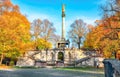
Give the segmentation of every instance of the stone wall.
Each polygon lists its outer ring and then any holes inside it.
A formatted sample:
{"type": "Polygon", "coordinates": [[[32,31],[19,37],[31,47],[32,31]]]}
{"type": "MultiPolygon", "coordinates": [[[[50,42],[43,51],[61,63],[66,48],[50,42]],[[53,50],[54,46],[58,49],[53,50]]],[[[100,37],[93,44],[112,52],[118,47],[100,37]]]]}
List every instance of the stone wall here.
{"type": "Polygon", "coordinates": [[[28,66],[34,66],[35,61],[27,57],[23,57],[19,58],[19,60],[17,62],[16,66],[21,66],[19,67],[28,66]]]}
{"type": "MultiPolygon", "coordinates": [[[[20,58],[17,63],[17,66],[34,66],[35,65],[35,61],[43,62],[46,61],[48,63],[53,63],[53,64],[57,62],[55,61],[59,61],[58,58],[59,51],[60,52],[61,52],[65,55],[63,56],[64,60],[64,64],[74,64],[76,60],[77,61],[81,59],[92,55],[94,53],[90,52],[88,55],[88,51],[86,54],[86,51],[75,49],[64,49],[66,50],[58,49],[51,49],[53,50],[49,50],[45,51],[46,50],[38,51],[30,51],[24,55],[26,56],[21,58],[20,58]]],[[[91,66],[92,65],[93,67],[94,63],[93,64],[94,60],[94,57],[91,57],[91,58],[87,60],[82,62],[82,66],[83,65],[87,65],[91,66]]],[[[81,65],[81,64],[77,64],[80,65],[81,65]]]]}

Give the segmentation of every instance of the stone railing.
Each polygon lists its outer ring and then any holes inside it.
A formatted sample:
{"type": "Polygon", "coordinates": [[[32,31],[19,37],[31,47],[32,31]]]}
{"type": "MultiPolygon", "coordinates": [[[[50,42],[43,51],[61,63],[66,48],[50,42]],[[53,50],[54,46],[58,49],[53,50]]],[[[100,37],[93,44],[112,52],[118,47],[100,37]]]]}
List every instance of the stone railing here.
{"type": "Polygon", "coordinates": [[[81,63],[90,59],[92,57],[87,56],[89,57],[85,57],[80,59],[76,61],[76,65],[77,64],[81,63]]]}
{"type": "Polygon", "coordinates": [[[120,60],[112,59],[106,59],[102,62],[104,63],[105,73],[105,77],[120,77],[120,60]]]}

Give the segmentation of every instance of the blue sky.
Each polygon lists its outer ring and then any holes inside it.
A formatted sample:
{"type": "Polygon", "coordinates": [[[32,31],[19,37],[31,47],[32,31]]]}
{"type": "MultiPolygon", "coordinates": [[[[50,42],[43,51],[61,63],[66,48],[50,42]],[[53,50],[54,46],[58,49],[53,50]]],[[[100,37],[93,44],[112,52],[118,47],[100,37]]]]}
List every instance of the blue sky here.
{"type": "Polygon", "coordinates": [[[69,29],[71,24],[77,19],[84,19],[82,20],[88,24],[93,24],[95,20],[100,19],[101,17],[100,12],[99,5],[105,2],[105,0],[11,0],[13,4],[17,4],[20,8],[21,13],[25,15],[27,15],[28,20],[31,22],[35,19],[39,18],[40,19],[42,20],[47,19],[51,22],[53,23],[56,28],[57,32],[56,33],[60,35],[61,35],[61,8],[62,4],[65,4],[66,22],[66,34],[69,29]]]}

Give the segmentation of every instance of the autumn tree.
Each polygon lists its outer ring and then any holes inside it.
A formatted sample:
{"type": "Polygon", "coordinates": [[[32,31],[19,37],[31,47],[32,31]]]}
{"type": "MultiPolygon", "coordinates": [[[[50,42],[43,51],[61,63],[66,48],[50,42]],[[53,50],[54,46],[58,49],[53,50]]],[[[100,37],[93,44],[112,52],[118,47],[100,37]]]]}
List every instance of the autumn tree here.
{"type": "MultiPolygon", "coordinates": [[[[103,24],[103,26],[104,24],[107,29],[111,29],[111,33],[110,31],[109,36],[113,36],[111,35],[113,34],[117,34],[117,36],[120,31],[119,21],[120,19],[120,8],[119,10],[120,6],[120,0],[108,0],[106,5],[102,6],[101,10],[103,11],[103,19],[101,21],[103,24]]],[[[109,37],[109,38],[110,38],[111,37],[109,37]]]]}
{"type": "Polygon", "coordinates": [[[103,14],[104,16],[103,17],[102,22],[105,27],[105,29],[109,30],[107,34],[106,33],[105,38],[109,38],[112,43],[113,41],[112,45],[110,43],[108,44],[110,44],[109,47],[105,46],[109,49],[113,50],[111,52],[117,51],[118,48],[119,50],[120,44],[119,38],[120,30],[120,20],[119,22],[120,18],[120,8],[119,10],[120,6],[120,0],[112,0],[110,1],[106,1],[108,2],[108,6],[107,3],[105,7],[104,5],[102,9],[103,10],[103,14]],[[111,45],[112,47],[112,49],[111,49],[111,45]]]}
{"type": "Polygon", "coordinates": [[[1,0],[0,5],[0,14],[1,16],[4,12],[8,11],[6,12],[14,12],[12,11],[16,12],[19,12],[19,7],[17,5],[13,5],[10,1],[11,0],[1,0]]]}
{"type": "Polygon", "coordinates": [[[0,63],[1,65],[2,61],[4,58],[5,57],[15,58],[18,57],[24,53],[28,48],[27,44],[29,43],[30,39],[30,24],[29,22],[24,15],[23,15],[19,12],[19,8],[18,7],[16,8],[15,9],[16,5],[14,5],[8,0],[4,0],[6,1],[2,3],[0,7],[0,10],[2,7],[2,11],[0,11],[1,12],[0,19],[0,37],[1,35],[0,42],[0,63]]]}
{"type": "Polygon", "coordinates": [[[33,20],[33,21],[31,25],[31,27],[32,35],[34,39],[39,39],[37,38],[41,36],[40,35],[42,32],[42,28],[41,24],[42,26],[42,21],[40,19],[37,19],[33,20]]]}
{"type": "Polygon", "coordinates": [[[44,40],[49,41],[53,38],[52,37],[55,33],[55,29],[53,25],[50,21],[46,19],[42,21],[39,19],[35,19],[32,23],[31,27],[32,29],[32,34],[35,39],[37,39],[39,36],[39,38],[43,38],[44,40]]]}
{"type": "Polygon", "coordinates": [[[31,27],[32,31],[32,35],[34,39],[33,38],[34,43],[34,47],[35,45],[34,49],[41,50],[43,50],[43,48],[46,52],[46,62],[47,60],[47,50],[53,47],[52,46],[52,45],[50,41],[54,40],[53,39],[54,34],[55,36],[55,29],[53,25],[50,21],[46,19],[42,21],[39,19],[37,19],[33,21],[31,27]]]}
{"type": "Polygon", "coordinates": [[[119,35],[120,21],[118,21],[119,17],[113,16],[111,16],[111,17],[100,20],[96,22],[96,24],[97,26],[92,29],[92,31],[88,33],[86,39],[85,44],[84,42],[85,47],[90,47],[94,49],[99,50],[100,54],[103,54],[106,58],[110,58],[112,55],[112,53],[117,51],[117,49],[119,49],[120,42],[119,39],[119,35]]]}
{"type": "Polygon", "coordinates": [[[120,39],[119,41],[120,37],[120,20],[119,22],[120,18],[120,0],[107,0],[106,4],[101,7],[102,12],[103,16],[101,20],[97,21],[96,24],[97,26],[91,31],[93,32],[89,32],[87,35],[86,41],[92,41],[93,44],[91,45],[90,44],[86,42],[86,44],[87,46],[92,46],[92,48],[96,49],[101,51],[106,58],[110,58],[112,56],[113,52],[117,53],[116,52],[120,47],[120,39]],[[90,36],[91,36],[91,38],[87,38],[90,36]],[[99,34],[99,38],[98,36],[99,34]]]}
{"type": "Polygon", "coordinates": [[[53,23],[52,23],[48,20],[47,19],[43,20],[42,24],[43,22],[42,27],[42,32],[40,36],[45,40],[49,41],[52,40],[52,39],[54,35],[56,30],[54,26],[53,27],[53,23]]]}
{"type": "Polygon", "coordinates": [[[83,20],[79,19],[80,20],[76,20],[71,24],[70,28],[71,27],[68,33],[69,33],[69,37],[72,41],[73,43],[77,44],[79,49],[80,49],[80,47],[81,41],[84,36],[86,32],[87,27],[85,22],[83,20]]]}
{"type": "Polygon", "coordinates": [[[93,36],[93,31],[95,28],[93,25],[89,24],[88,27],[88,31],[85,37],[84,44],[83,42],[83,47],[84,47],[90,50],[93,49],[94,49],[93,46],[94,39],[92,38],[93,36]]]}
{"type": "Polygon", "coordinates": [[[52,42],[55,48],[57,45],[56,46],[57,43],[60,39],[60,35],[54,34],[52,37],[52,42]]]}
{"type": "Polygon", "coordinates": [[[119,16],[120,16],[120,8],[119,10],[120,6],[120,0],[107,0],[105,4],[101,6],[101,10],[103,15],[103,18],[106,18],[107,16],[107,18],[114,15],[119,16]]]}
{"type": "MultiPolygon", "coordinates": [[[[35,47],[39,47],[37,46],[38,45],[37,42],[38,42],[38,39],[40,41],[41,38],[41,42],[42,40],[45,40],[47,44],[47,42],[50,42],[53,41],[53,38],[55,37],[55,29],[52,23],[48,20],[46,19],[42,21],[40,19],[36,19],[32,22],[32,24],[31,23],[32,35],[34,39],[34,41],[37,41],[35,42],[36,44],[35,44],[35,47]]],[[[48,46],[52,44],[48,44],[48,46]]],[[[43,48],[46,48],[46,47],[43,47],[43,48]]],[[[44,42],[45,43],[45,42],[44,42]]],[[[49,48],[49,47],[48,48],[49,48]]]]}
{"type": "Polygon", "coordinates": [[[36,46],[37,50],[49,49],[52,48],[52,44],[49,42],[41,38],[39,38],[35,41],[37,41],[36,46]]]}

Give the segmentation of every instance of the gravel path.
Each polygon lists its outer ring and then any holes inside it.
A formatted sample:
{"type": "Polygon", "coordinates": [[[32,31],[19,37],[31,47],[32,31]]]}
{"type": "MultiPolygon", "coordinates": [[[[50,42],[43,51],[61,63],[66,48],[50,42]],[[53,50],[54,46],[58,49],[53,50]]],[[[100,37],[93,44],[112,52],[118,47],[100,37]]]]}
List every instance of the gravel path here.
{"type": "Polygon", "coordinates": [[[84,72],[86,71],[69,71],[65,70],[53,69],[45,68],[41,68],[39,69],[18,69],[14,70],[16,69],[12,70],[0,70],[0,77],[104,77],[104,74],[99,72],[88,71],[84,72]]]}

